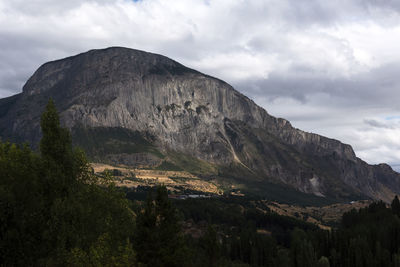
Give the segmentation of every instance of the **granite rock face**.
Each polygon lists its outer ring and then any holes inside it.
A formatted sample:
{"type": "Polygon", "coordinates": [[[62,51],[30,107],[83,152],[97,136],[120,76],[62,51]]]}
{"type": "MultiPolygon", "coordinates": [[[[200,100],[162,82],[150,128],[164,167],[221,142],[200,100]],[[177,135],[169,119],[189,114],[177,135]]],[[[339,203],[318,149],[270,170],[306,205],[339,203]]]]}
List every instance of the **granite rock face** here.
{"type": "MultiPolygon", "coordinates": [[[[125,48],[113,47],[108,49],[94,50],[75,56],[47,63],[41,66],[26,83],[21,94],[0,100],[0,134],[2,138],[20,142],[26,141],[36,145],[41,137],[39,122],[40,116],[49,98],[53,98],[60,112],[62,123],[71,130],[100,128],[125,129],[137,133],[162,154],[174,151],[220,166],[238,166],[252,175],[248,179],[286,184],[302,192],[342,199],[350,198],[355,195],[390,201],[394,194],[400,193],[400,176],[387,165],[368,165],[356,156],[351,147],[338,141],[296,129],[286,120],[270,116],[265,110],[224,82],[191,69],[163,56],[125,48]]],[[[160,160],[141,153],[134,155],[122,151],[104,152],[105,156],[115,161],[126,155],[124,162],[138,161],[156,163],[160,160]]],[[[121,143],[119,137],[113,136],[113,140],[123,148],[131,146],[138,148],[143,145],[132,137],[121,143]]],[[[98,141],[97,146],[102,146],[102,141],[98,141]]]]}

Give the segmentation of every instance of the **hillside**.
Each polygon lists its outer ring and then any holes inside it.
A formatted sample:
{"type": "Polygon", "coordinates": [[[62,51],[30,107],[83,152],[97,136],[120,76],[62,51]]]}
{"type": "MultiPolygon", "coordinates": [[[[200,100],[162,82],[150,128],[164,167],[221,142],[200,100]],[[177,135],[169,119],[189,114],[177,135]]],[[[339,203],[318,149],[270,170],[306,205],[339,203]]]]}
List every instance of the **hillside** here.
{"type": "Polygon", "coordinates": [[[84,148],[92,161],[135,168],[141,167],[174,171],[185,171],[205,181],[215,181],[219,188],[236,187],[247,194],[254,194],[273,199],[276,187],[291,194],[307,194],[312,199],[323,199],[341,201],[370,198],[390,201],[394,195],[400,193],[400,175],[385,164],[369,165],[355,156],[351,146],[332,139],[295,129],[287,120],[273,117],[251,100],[224,82],[186,67],[164,56],[126,48],[113,47],[108,49],[93,50],[71,57],[46,63],[40,67],[24,85],[22,93],[0,100],[0,135],[2,139],[20,142],[28,142],[36,147],[41,135],[39,124],[40,115],[49,98],[53,98],[60,113],[62,124],[71,130],[74,143],[84,148]]]}

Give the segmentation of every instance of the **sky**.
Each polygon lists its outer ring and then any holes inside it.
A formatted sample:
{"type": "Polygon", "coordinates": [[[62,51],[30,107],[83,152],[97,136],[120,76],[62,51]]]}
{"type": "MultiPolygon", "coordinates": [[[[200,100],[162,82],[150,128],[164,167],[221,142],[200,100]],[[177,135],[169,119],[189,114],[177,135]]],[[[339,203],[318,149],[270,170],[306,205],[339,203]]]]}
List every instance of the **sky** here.
{"type": "Polygon", "coordinates": [[[69,56],[92,49],[114,46],[122,46],[165,55],[187,66],[224,80],[252,99],[274,116],[288,119],[294,127],[333,138],[352,145],[357,156],[372,164],[386,162],[400,172],[400,1],[396,0],[172,0],[73,0],[65,1],[43,0],[0,0],[0,97],[6,97],[22,91],[22,86],[38,67],[45,62],[69,56]]]}

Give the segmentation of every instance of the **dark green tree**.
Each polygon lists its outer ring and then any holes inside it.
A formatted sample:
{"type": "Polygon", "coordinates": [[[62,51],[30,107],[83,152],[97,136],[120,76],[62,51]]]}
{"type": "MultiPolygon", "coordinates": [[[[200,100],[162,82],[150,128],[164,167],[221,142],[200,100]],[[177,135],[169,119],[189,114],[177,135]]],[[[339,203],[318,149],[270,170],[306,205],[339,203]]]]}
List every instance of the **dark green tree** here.
{"type": "MultiPolygon", "coordinates": [[[[48,264],[57,265],[66,259],[84,259],[82,255],[86,255],[85,261],[96,262],[102,265],[111,264],[114,256],[122,253],[120,247],[130,249],[128,240],[133,235],[134,223],[133,212],[129,209],[129,204],[124,197],[107,178],[103,181],[99,180],[91,174],[91,169],[83,152],[78,149],[73,149],[70,135],[68,130],[61,127],[58,114],[53,101],[50,100],[41,119],[43,137],[40,143],[40,150],[46,174],[46,180],[48,187],[47,196],[49,196],[49,209],[48,227],[43,234],[44,238],[53,249],[48,264]],[[76,254],[81,256],[76,258],[76,254]]],[[[127,254],[133,256],[133,250],[127,254]]]]}
{"type": "Polygon", "coordinates": [[[298,267],[316,266],[316,257],[314,248],[312,244],[308,239],[307,234],[302,230],[297,228],[292,231],[291,246],[291,255],[293,266],[298,267]]]}
{"type": "Polygon", "coordinates": [[[221,246],[218,239],[217,233],[214,227],[210,225],[209,225],[206,232],[202,238],[201,243],[203,249],[204,249],[207,259],[207,263],[206,265],[211,267],[216,266],[218,261],[220,257],[220,254],[221,246]]]}
{"type": "Polygon", "coordinates": [[[349,266],[360,267],[364,267],[373,266],[373,256],[371,250],[370,250],[368,242],[365,237],[357,237],[350,239],[350,242],[348,250],[349,254],[349,266]]]}
{"type": "Polygon", "coordinates": [[[41,159],[31,151],[27,145],[22,146],[6,143],[0,143],[0,266],[13,266],[34,265],[36,259],[44,256],[47,252],[46,248],[42,244],[42,234],[46,227],[46,210],[44,207],[44,197],[43,184],[41,178],[43,174],[41,167],[41,159]]]}
{"type": "Polygon", "coordinates": [[[134,214],[123,194],[116,189],[113,183],[99,181],[92,173],[89,165],[83,152],[72,148],[69,132],[65,129],[60,127],[58,115],[53,102],[50,100],[42,117],[41,123],[43,136],[40,146],[40,155],[33,153],[27,145],[0,144],[0,266],[55,266],[72,265],[88,266],[92,265],[101,266],[131,266],[135,264],[135,253],[129,241],[133,235],[134,225],[134,214]]]}
{"type": "Polygon", "coordinates": [[[396,195],[391,204],[391,208],[393,213],[399,216],[400,216],[400,202],[397,195],[396,195]]]}
{"type": "Polygon", "coordinates": [[[318,260],[317,265],[317,267],[330,267],[330,264],[328,258],[324,256],[323,256],[318,260]]]}
{"type": "Polygon", "coordinates": [[[178,214],[176,209],[168,198],[167,190],[165,186],[157,186],[155,198],[151,191],[147,198],[144,209],[137,217],[137,224],[136,235],[134,241],[137,252],[139,262],[151,266],[185,266],[187,262],[188,251],[185,245],[178,214]]]}
{"type": "Polygon", "coordinates": [[[40,142],[40,151],[43,159],[49,163],[57,164],[58,166],[62,167],[64,172],[70,174],[70,172],[73,168],[73,154],[71,139],[68,129],[61,127],[58,113],[52,99],[50,99],[41,117],[41,122],[42,138],[40,142]]]}

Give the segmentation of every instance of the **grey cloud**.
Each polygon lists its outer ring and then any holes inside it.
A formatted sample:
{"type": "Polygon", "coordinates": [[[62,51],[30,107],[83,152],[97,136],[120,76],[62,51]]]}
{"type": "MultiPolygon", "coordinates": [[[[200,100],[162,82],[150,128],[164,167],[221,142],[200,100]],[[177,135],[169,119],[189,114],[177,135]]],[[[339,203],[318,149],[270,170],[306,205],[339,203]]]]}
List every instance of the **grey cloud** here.
{"type": "MultiPolygon", "coordinates": [[[[394,131],[393,124],[370,120],[385,113],[395,115],[400,114],[400,76],[400,61],[389,64],[381,57],[380,50],[366,50],[367,54],[372,52],[377,68],[360,71],[360,63],[354,57],[353,44],[328,31],[349,25],[385,27],[398,26],[400,21],[400,2],[396,0],[340,0],[336,1],[316,0],[260,0],[217,2],[194,1],[184,10],[175,11],[174,3],[161,0],[142,0],[139,4],[128,0],[83,0],[59,1],[47,0],[25,1],[0,1],[0,97],[20,92],[23,84],[42,63],[92,49],[116,45],[125,46],[163,54],[206,73],[222,78],[247,95],[263,106],[274,115],[287,118],[300,128],[319,133],[350,143],[354,141],[372,163],[381,157],[373,150],[386,140],[376,138],[369,143],[361,142],[358,134],[364,132],[394,131]],[[250,78],[235,79],[235,75],[248,70],[250,78]],[[133,14],[123,13],[133,6],[139,7],[133,14]],[[76,17],[75,12],[82,10],[83,4],[90,7],[76,17]],[[233,71],[221,71],[222,66],[233,71]],[[237,62],[228,61],[231,55],[237,62]],[[160,13],[153,13],[153,6],[160,13]],[[207,63],[204,59],[210,59],[211,63],[207,63]],[[252,69],[252,59],[256,61],[252,69]],[[96,30],[100,31],[99,35],[94,34],[96,30]]],[[[400,162],[400,157],[392,156],[390,163],[400,162]]],[[[393,155],[397,155],[393,143],[390,148],[393,155]]],[[[178,3],[180,7],[187,5],[187,0],[178,3]]],[[[387,47],[383,39],[379,46],[387,47]]]]}
{"type": "Polygon", "coordinates": [[[12,91],[16,93],[21,91],[23,85],[33,72],[37,68],[46,61],[52,58],[48,56],[52,48],[41,48],[40,43],[37,39],[33,38],[5,33],[0,32],[0,48],[1,46],[0,55],[1,60],[0,63],[0,89],[5,90],[12,91]]]}
{"type": "Polygon", "coordinates": [[[288,0],[284,1],[264,1],[262,5],[256,1],[248,1],[246,8],[239,6],[233,10],[236,14],[243,18],[245,22],[252,22],[259,21],[262,17],[264,22],[266,17],[269,22],[279,21],[278,26],[283,30],[289,28],[301,28],[307,25],[325,25],[334,26],[343,22],[375,19],[381,22],[387,18],[387,12],[400,13],[400,3],[396,0],[349,0],[328,1],[324,0],[288,0]]]}
{"type": "Polygon", "coordinates": [[[396,128],[392,125],[389,125],[385,123],[383,123],[373,119],[364,119],[364,123],[370,126],[378,128],[390,129],[394,129],[396,128]]]}
{"type": "MultiPolygon", "coordinates": [[[[254,97],[265,97],[273,102],[276,98],[286,97],[293,98],[301,102],[306,103],[311,95],[322,94],[330,96],[331,100],[335,98],[335,105],[340,106],[346,106],[350,105],[354,108],[359,107],[396,107],[400,110],[398,103],[398,99],[400,99],[400,81],[399,77],[400,69],[400,63],[389,64],[349,78],[343,77],[329,78],[307,66],[294,66],[286,73],[273,73],[266,79],[252,80],[242,81],[235,84],[238,89],[254,97]]],[[[329,105],[333,103],[326,103],[329,105]]]]}
{"type": "MultiPolygon", "coordinates": [[[[179,39],[161,41],[149,39],[140,34],[133,34],[134,29],[127,29],[124,35],[111,34],[110,38],[116,39],[97,40],[85,35],[85,29],[76,28],[77,32],[64,32],[60,25],[49,26],[45,29],[41,28],[34,29],[27,27],[25,32],[22,28],[15,31],[10,28],[0,30],[0,47],[4,52],[0,54],[0,59],[4,62],[0,70],[0,87],[19,92],[21,81],[28,78],[38,66],[46,61],[84,51],[93,48],[111,45],[126,45],[166,54],[184,63],[197,60],[207,55],[230,52],[235,53],[242,52],[253,53],[260,50],[263,54],[278,53],[283,59],[295,59],[297,55],[288,48],[290,40],[286,39],[285,35],[291,33],[282,33],[289,28],[301,28],[311,24],[319,24],[334,23],[341,20],[351,20],[349,13],[361,18],[369,16],[367,11],[369,6],[395,7],[395,0],[389,5],[384,1],[369,1],[365,4],[360,0],[349,1],[343,0],[330,2],[323,0],[297,0],[295,1],[250,1],[245,4],[233,4],[226,12],[231,15],[222,14],[220,16],[229,20],[221,26],[214,25],[221,30],[221,34],[209,39],[195,34],[201,26],[192,21],[193,27],[179,39]],[[246,43],[250,50],[244,49],[241,38],[248,39],[246,43]],[[265,32],[264,26],[271,30],[265,32]],[[10,72],[18,75],[9,75],[10,72]]],[[[57,2],[50,0],[27,1],[15,0],[3,5],[17,16],[26,16],[25,21],[32,19],[42,21],[44,26],[59,13],[65,14],[85,3],[93,3],[112,6],[117,1],[107,0],[95,0],[81,1],[77,0],[57,2]]],[[[306,101],[305,94],[299,89],[304,89],[306,94],[309,91],[315,91],[317,86],[325,86],[328,91],[331,86],[315,78],[305,79],[304,84],[307,88],[300,88],[296,90],[289,90],[299,82],[294,78],[289,78],[286,82],[282,82],[279,73],[273,74],[269,81],[257,81],[253,83],[253,87],[263,87],[264,82],[269,87],[283,86],[280,90],[283,94],[287,93],[292,97],[306,101]]],[[[293,66],[290,72],[302,78],[306,75],[311,76],[314,69],[301,63],[293,66]]],[[[346,47],[337,47],[338,50],[344,51],[346,47]]],[[[141,2],[149,4],[150,0],[144,0],[141,2]]],[[[281,92],[272,92],[273,97],[281,92]]],[[[213,7],[214,2],[210,2],[209,6],[213,7]]],[[[67,19],[62,15],[59,19],[67,19]]],[[[121,3],[133,2],[127,0],[121,3]]]]}
{"type": "Polygon", "coordinates": [[[400,164],[393,164],[391,165],[394,170],[400,173],[400,164]]]}
{"type": "Polygon", "coordinates": [[[114,0],[71,0],[65,1],[43,0],[26,1],[24,0],[14,0],[8,2],[6,10],[8,12],[16,12],[25,14],[33,17],[37,16],[50,15],[54,15],[67,12],[72,9],[76,8],[83,4],[87,3],[108,4],[112,4],[117,2],[114,0]]]}
{"type": "Polygon", "coordinates": [[[398,12],[400,12],[400,2],[396,0],[362,0],[361,3],[367,7],[370,8],[374,7],[377,8],[389,9],[398,12]]]}

